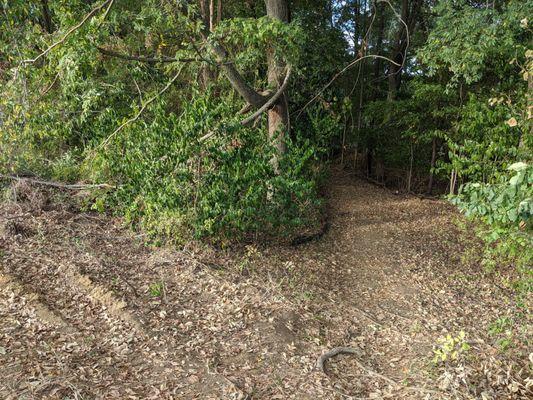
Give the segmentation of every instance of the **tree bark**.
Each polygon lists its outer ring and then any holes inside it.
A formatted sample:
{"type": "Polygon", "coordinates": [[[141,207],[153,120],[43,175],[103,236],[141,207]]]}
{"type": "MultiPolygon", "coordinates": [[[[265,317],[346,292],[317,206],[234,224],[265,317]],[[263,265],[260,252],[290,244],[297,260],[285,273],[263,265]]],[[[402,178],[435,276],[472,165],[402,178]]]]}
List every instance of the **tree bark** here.
{"type": "Polygon", "coordinates": [[[218,0],[217,7],[217,15],[216,22],[218,26],[222,20],[222,0],[218,0]]]}
{"type": "Polygon", "coordinates": [[[432,193],[434,178],[434,173],[433,171],[436,163],[437,143],[437,138],[433,138],[432,143],[432,153],[430,167],[430,173],[428,185],[427,192],[430,195],[432,193]]]}
{"type": "Polygon", "coordinates": [[[422,0],[402,0],[402,6],[398,30],[395,38],[392,53],[390,59],[401,66],[390,63],[388,76],[389,88],[387,97],[390,102],[395,99],[401,83],[403,69],[409,42],[408,38],[412,36],[417,22],[419,12],[422,5],[422,0]]]}
{"type": "Polygon", "coordinates": [[[41,0],[42,19],[43,23],[43,27],[48,34],[51,34],[53,31],[53,25],[51,16],[48,4],[48,0],[41,0]]]}
{"type": "MultiPolygon", "coordinates": [[[[272,160],[272,164],[276,172],[279,173],[279,158],[283,156],[286,150],[284,141],[287,131],[289,118],[288,111],[288,100],[286,91],[268,112],[268,136],[270,140],[276,148],[276,153],[272,160]]],[[[285,65],[279,60],[275,59],[272,48],[267,54],[268,60],[268,82],[270,87],[277,89],[280,87],[285,69],[285,65]]],[[[289,23],[289,8],[287,0],[265,0],[267,15],[268,17],[279,20],[285,23],[289,23]]]]}
{"type": "Polygon", "coordinates": [[[391,58],[396,64],[390,63],[388,77],[388,83],[389,85],[387,99],[392,102],[396,97],[397,92],[401,82],[401,77],[402,67],[395,64],[403,65],[403,63],[407,46],[407,35],[411,33],[406,31],[405,25],[409,14],[409,0],[402,0],[402,5],[398,30],[396,34],[392,51],[391,58]]]}
{"type": "Polygon", "coordinates": [[[216,0],[210,0],[209,7],[209,28],[211,32],[212,32],[214,28],[214,24],[215,18],[214,20],[215,15],[214,1],[216,0]]]}
{"type": "Polygon", "coordinates": [[[226,49],[216,43],[211,46],[213,51],[217,57],[221,67],[225,73],[232,86],[243,98],[247,103],[257,108],[262,106],[266,102],[268,98],[266,98],[251,87],[247,83],[236,68],[232,62],[228,62],[226,49]]]}
{"type": "MultiPolygon", "coordinates": [[[[385,25],[385,14],[384,3],[378,3],[376,11],[379,15],[378,20],[378,32],[376,40],[376,49],[375,54],[380,55],[382,50],[383,44],[385,25]]],[[[378,79],[380,76],[382,68],[382,58],[376,58],[374,62],[374,79],[378,79]]]]}

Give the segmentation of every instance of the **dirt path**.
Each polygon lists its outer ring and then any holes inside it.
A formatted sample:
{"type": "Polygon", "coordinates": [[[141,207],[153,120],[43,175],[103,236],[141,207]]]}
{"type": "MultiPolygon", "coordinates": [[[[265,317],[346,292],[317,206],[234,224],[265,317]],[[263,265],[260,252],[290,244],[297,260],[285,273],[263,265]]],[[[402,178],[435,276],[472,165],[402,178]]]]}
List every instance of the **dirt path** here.
{"type": "Polygon", "coordinates": [[[497,317],[520,322],[525,318],[511,288],[503,284],[510,275],[488,276],[460,259],[465,250],[474,246],[450,221],[457,216],[447,203],[399,196],[336,172],[330,189],[331,229],[321,240],[298,247],[249,247],[239,254],[145,247],[141,239],[115,221],[90,213],[81,213],[49,194],[18,186],[16,201],[3,204],[0,212],[0,345],[0,399],[85,399],[114,398],[149,399],[304,399],[387,398],[431,399],[466,398],[528,398],[528,343],[523,341],[529,334],[527,321],[488,335],[497,317]],[[436,367],[431,362],[437,339],[449,333],[455,338],[462,330],[471,348],[455,360],[436,367]],[[327,363],[327,375],[315,370],[316,357],[335,346],[351,346],[357,354],[337,357],[327,363]],[[505,352],[498,351],[497,342],[510,330],[514,345],[505,352]]]}

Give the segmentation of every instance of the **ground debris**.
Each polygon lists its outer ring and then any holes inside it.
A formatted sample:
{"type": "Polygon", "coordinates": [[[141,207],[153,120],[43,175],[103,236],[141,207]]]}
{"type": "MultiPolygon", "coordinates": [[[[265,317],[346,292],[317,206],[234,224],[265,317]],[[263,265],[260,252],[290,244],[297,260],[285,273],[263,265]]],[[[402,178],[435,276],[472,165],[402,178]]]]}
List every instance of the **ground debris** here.
{"type": "Polygon", "coordinates": [[[331,181],[330,228],[321,239],[298,246],[249,247],[225,252],[192,245],[183,250],[147,247],[138,235],[122,226],[121,220],[86,212],[64,202],[57,206],[53,192],[35,193],[28,188],[20,188],[18,196],[0,206],[0,226],[8,227],[0,241],[0,398],[235,399],[344,399],[348,398],[413,399],[529,398],[532,389],[525,333],[513,332],[515,340],[511,351],[500,353],[495,338],[487,334],[489,325],[501,315],[518,315],[510,291],[492,279],[465,268],[457,261],[465,244],[451,221],[458,216],[445,202],[423,202],[416,198],[393,195],[382,189],[337,173],[331,181]],[[473,357],[466,357],[459,363],[437,366],[430,363],[439,337],[465,330],[473,357]],[[357,355],[328,360],[328,376],[316,369],[317,355],[336,346],[350,347],[357,355]],[[9,227],[12,222],[23,228],[14,233],[9,227]]]}

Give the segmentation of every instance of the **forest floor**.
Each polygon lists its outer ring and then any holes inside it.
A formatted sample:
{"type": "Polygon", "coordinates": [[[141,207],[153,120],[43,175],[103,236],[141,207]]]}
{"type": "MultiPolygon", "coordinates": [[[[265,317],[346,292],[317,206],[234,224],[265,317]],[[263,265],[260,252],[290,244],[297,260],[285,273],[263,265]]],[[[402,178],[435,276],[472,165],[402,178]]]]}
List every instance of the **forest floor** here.
{"type": "Polygon", "coordinates": [[[512,269],[503,267],[489,274],[479,264],[480,246],[455,210],[445,202],[400,195],[355,179],[342,171],[333,171],[328,194],[330,229],[321,239],[296,247],[277,245],[249,246],[238,251],[216,251],[192,245],[182,250],[144,245],[142,236],[124,227],[119,219],[80,210],[69,194],[40,190],[21,182],[12,187],[11,198],[0,206],[0,399],[314,399],[510,399],[533,398],[531,339],[531,298],[518,297],[511,283],[517,278],[512,269]],[[349,346],[356,352],[327,360],[325,373],[316,369],[317,357],[336,346],[349,346]],[[439,345],[446,357],[433,362],[439,345]],[[458,352],[442,350],[447,344],[458,352]],[[438,340],[449,335],[447,343],[438,340]]]}

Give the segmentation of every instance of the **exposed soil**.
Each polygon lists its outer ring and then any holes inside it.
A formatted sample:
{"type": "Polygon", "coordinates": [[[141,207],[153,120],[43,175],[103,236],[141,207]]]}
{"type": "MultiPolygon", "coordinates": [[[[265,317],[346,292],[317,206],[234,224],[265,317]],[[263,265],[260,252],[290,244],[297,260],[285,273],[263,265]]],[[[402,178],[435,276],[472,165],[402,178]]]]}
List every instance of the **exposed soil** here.
{"type": "Polygon", "coordinates": [[[448,203],[395,194],[334,171],[329,192],[330,230],[318,240],[299,246],[250,246],[239,251],[218,251],[193,246],[182,250],[146,246],[141,236],[122,226],[120,220],[78,210],[73,199],[58,192],[45,192],[19,184],[13,191],[13,199],[0,205],[0,399],[345,399],[349,398],[398,399],[533,399],[531,336],[530,298],[518,298],[511,284],[515,273],[503,267],[496,273],[486,274],[479,265],[479,244],[453,222],[461,219],[448,203]],[[439,337],[458,337],[463,330],[468,348],[437,363],[432,362],[439,337]],[[357,350],[354,354],[339,355],[326,361],[326,374],[317,370],[315,361],[324,352],[340,345],[357,350]],[[507,321],[495,330],[496,320],[507,321]]]}

